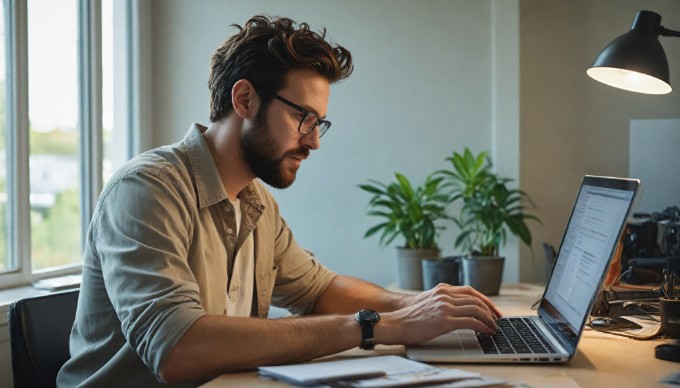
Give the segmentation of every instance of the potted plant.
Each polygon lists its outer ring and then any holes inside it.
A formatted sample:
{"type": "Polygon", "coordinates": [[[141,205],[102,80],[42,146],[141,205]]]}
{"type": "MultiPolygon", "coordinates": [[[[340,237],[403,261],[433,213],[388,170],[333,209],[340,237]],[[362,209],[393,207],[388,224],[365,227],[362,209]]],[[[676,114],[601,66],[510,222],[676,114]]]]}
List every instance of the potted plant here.
{"type": "Polygon", "coordinates": [[[396,180],[388,184],[374,180],[370,180],[365,184],[360,184],[359,187],[372,195],[368,205],[369,209],[368,215],[382,218],[381,222],[369,228],[364,235],[365,238],[378,234],[380,235],[379,243],[384,246],[389,244],[399,237],[403,238],[404,242],[402,246],[397,247],[397,283],[400,288],[418,290],[423,290],[421,259],[439,257],[440,251],[436,241],[437,237],[443,226],[437,225],[438,220],[447,218],[446,210],[450,197],[443,189],[443,176],[429,175],[421,186],[414,187],[409,180],[403,174],[395,173],[396,180]]]}
{"type": "Polygon", "coordinates": [[[499,249],[505,244],[508,232],[516,236],[527,246],[531,246],[532,237],[525,221],[532,219],[540,222],[539,218],[527,213],[527,205],[536,208],[529,196],[522,190],[507,188],[512,179],[502,177],[492,171],[492,164],[485,151],[475,156],[467,147],[462,154],[454,152],[451,157],[445,159],[451,163],[452,169],[438,171],[435,175],[444,178],[444,186],[451,188],[451,202],[461,201],[462,205],[457,216],[451,217],[460,230],[454,245],[470,255],[463,258],[463,270],[465,283],[488,295],[497,295],[502,277],[504,258],[499,255],[499,249]]]}

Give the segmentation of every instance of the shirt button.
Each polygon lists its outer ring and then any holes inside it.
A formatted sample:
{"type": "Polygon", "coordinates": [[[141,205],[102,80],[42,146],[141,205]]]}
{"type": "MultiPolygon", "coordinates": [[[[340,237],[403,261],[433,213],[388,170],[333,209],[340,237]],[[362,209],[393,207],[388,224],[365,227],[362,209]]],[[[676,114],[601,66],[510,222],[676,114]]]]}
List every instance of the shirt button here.
{"type": "Polygon", "coordinates": [[[233,232],[232,228],[227,228],[227,232],[228,234],[232,234],[233,232]]]}

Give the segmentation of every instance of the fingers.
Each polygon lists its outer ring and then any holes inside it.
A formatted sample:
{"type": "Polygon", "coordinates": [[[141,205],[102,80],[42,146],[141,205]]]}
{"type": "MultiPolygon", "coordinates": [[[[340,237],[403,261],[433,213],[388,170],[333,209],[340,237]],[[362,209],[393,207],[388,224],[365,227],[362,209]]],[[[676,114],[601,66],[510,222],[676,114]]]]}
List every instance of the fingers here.
{"type": "Polygon", "coordinates": [[[504,315],[503,314],[500,310],[487,296],[482,294],[476,290],[473,289],[481,298],[486,304],[493,312],[496,319],[501,317],[504,315]]]}
{"type": "Polygon", "coordinates": [[[496,319],[503,315],[490,299],[473,288],[468,286],[453,286],[445,284],[441,284],[432,289],[418,294],[410,300],[411,305],[383,316],[383,327],[387,336],[396,335],[391,341],[404,344],[420,343],[445,333],[459,329],[470,329],[480,333],[494,335],[497,329],[496,319]],[[394,327],[388,324],[394,320],[394,327]]]}
{"type": "Polygon", "coordinates": [[[469,329],[479,333],[490,335],[496,335],[497,330],[489,327],[484,323],[471,317],[455,317],[451,319],[456,329],[461,328],[469,329]]]}
{"type": "Polygon", "coordinates": [[[440,285],[425,293],[419,294],[424,297],[413,305],[382,315],[380,336],[383,343],[415,344],[423,342],[445,333],[460,329],[470,329],[476,332],[493,335],[497,332],[496,319],[501,313],[489,299],[470,287],[457,287],[440,285]]]}
{"type": "Polygon", "coordinates": [[[433,293],[443,293],[448,294],[452,296],[466,295],[473,296],[481,300],[487,307],[494,316],[495,318],[499,318],[503,316],[502,312],[498,308],[487,296],[481,293],[472,287],[468,286],[453,286],[443,283],[438,285],[433,289],[432,288],[433,293]]]}
{"type": "Polygon", "coordinates": [[[437,314],[439,319],[449,319],[456,325],[451,329],[465,328],[472,329],[481,333],[492,334],[496,332],[496,316],[483,301],[474,296],[466,295],[450,295],[442,294],[433,298],[431,308],[433,313],[437,314]],[[458,326],[463,322],[468,323],[470,326],[458,326]]]}

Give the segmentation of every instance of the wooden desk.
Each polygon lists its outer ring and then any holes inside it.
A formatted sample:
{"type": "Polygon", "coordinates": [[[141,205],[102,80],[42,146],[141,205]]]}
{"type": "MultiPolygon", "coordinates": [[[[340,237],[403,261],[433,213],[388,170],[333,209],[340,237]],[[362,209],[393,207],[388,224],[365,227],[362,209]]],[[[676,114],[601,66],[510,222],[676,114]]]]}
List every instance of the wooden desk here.
{"type": "MultiPolygon", "coordinates": [[[[530,386],[589,387],[666,387],[658,381],[674,372],[680,372],[680,364],[654,358],[654,347],[668,340],[661,340],[640,341],[613,335],[586,330],[578,346],[577,353],[571,361],[565,364],[553,365],[507,364],[436,364],[441,367],[449,367],[472,371],[506,380],[510,382],[523,382],[530,386]]],[[[501,308],[505,315],[524,315],[531,314],[530,306],[542,296],[543,288],[538,285],[504,285],[501,289],[500,295],[492,298],[501,308]]],[[[266,387],[287,386],[282,383],[259,378],[256,372],[225,374],[203,385],[210,388],[223,387],[266,387]]],[[[404,355],[404,348],[400,346],[379,346],[373,351],[365,351],[354,349],[340,353],[333,357],[347,357],[392,354],[404,355]]]]}

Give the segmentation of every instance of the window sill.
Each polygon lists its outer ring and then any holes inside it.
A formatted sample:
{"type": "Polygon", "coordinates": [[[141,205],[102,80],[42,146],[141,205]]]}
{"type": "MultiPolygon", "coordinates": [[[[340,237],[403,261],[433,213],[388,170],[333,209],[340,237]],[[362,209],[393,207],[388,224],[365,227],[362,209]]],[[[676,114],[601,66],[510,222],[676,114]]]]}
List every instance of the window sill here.
{"type": "Polygon", "coordinates": [[[19,287],[9,288],[0,290],[0,325],[4,325],[8,323],[7,311],[10,305],[16,301],[24,298],[45,295],[51,293],[79,287],[80,283],[80,275],[70,275],[45,279],[35,283],[36,285],[30,285],[19,287]]]}

